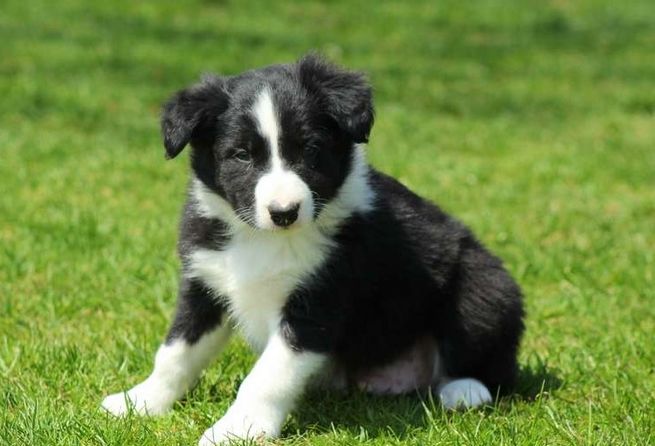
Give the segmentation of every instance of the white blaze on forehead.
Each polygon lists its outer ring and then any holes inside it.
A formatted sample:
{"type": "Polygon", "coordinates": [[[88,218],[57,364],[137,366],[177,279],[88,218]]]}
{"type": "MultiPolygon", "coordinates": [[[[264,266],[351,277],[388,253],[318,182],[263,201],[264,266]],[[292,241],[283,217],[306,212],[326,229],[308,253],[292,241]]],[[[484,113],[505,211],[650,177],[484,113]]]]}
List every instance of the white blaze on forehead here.
{"type": "Polygon", "coordinates": [[[268,141],[271,152],[271,161],[273,170],[283,167],[280,157],[278,144],[280,135],[280,129],[277,115],[269,88],[264,88],[260,93],[252,109],[260,134],[268,141]]]}
{"type": "Polygon", "coordinates": [[[259,132],[268,143],[270,150],[270,169],[258,180],[255,190],[255,219],[259,228],[275,228],[269,214],[269,206],[274,205],[284,207],[299,205],[297,222],[304,223],[311,221],[313,213],[313,203],[311,191],[306,183],[294,172],[284,166],[279,146],[280,135],[282,131],[271,92],[266,86],[259,94],[252,108],[252,112],[259,132]]]}

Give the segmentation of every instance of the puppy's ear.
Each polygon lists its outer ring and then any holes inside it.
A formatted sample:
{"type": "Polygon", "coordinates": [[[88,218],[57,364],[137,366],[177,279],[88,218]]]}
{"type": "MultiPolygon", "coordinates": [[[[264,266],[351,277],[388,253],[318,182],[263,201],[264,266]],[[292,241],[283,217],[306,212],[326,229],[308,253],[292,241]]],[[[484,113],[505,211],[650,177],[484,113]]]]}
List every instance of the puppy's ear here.
{"type": "Polygon", "coordinates": [[[357,143],[367,142],[374,119],[374,112],[372,100],[372,90],[363,73],[347,71],[327,62],[315,54],[308,54],[297,63],[301,82],[309,92],[318,98],[319,105],[337,124],[344,131],[357,143]]]}
{"type": "Polygon", "coordinates": [[[215,76],[206,76],[200,83],[178,92],[163,106],[161,122],[161,129],[167,158],[171,159],[177,156],[189,142],[210,142],[215,134],[219,116],[227,109],[229,97],[225,89],[224,80],[215,76]]]}

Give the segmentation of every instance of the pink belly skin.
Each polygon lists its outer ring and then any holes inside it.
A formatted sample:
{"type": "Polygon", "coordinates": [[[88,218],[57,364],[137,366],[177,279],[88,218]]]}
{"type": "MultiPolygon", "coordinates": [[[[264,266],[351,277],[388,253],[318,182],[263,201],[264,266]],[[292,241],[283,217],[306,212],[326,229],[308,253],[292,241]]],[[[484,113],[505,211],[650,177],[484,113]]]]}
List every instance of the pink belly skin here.
{"type": "Polygon", "coordinates": [[[430,338],[424,338],[418,342],[400,357],[390,364],[360,373],[350,379],[357,387],[364,391],[380,395],[394,395],[427,390],[438,377],[438,351],[436,343],[430,338]]]}

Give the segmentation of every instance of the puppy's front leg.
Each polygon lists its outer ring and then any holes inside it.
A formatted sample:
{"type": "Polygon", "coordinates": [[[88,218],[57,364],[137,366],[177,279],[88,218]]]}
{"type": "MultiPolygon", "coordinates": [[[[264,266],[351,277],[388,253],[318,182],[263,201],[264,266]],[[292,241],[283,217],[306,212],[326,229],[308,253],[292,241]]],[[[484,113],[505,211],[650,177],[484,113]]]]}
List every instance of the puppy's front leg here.
{"type": "Polygon", "coordinates": [[[193,279],[183,278],[180,289],[177,311],[165,343],[161,345],[156,355],[153,371],[147,379],[129,390],[108,396],[102,401],[102,408],[117,416],[125,415],[131,409],[140,414],[157,415],[168,411],[178,399],[182,397],[193,385],[204,369],[226,343],[231,331],[223,308],[202,284],[193,279]]]}
{"type": "Polygon", "coordinates": [[[302,393],[309,378],[321,368],[326,360],[326,354],[294,350],[280,332],[276,332],[269,340],[266,347],[250,373],[242,383],[235,401],[222,418],[204,433],[199,443],[200,446],[219,444],[235,438],[271,438],[279,436],[283,424],[297,399],[302,393]]]}

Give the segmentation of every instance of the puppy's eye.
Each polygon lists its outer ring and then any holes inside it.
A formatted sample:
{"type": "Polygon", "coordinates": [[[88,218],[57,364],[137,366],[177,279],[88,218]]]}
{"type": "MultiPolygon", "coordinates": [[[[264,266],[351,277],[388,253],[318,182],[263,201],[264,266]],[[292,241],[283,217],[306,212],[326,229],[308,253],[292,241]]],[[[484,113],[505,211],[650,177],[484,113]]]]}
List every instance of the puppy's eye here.
{"type": "Polygon", "coordinates": [[[304,157],[305,161],[309,167],[314,168],[316,167],[318,159],[319,149],[317,146],[309,145],[305,147],[304,153],[304,157]]]}
{"type": "Polygon", "coordinates": [[[231,155],[231,157],[241,162],[245,163],[250,162],[252,158],[250,153],[247,150],[239,148],[240,149],[235,149],[231,155]]]}

